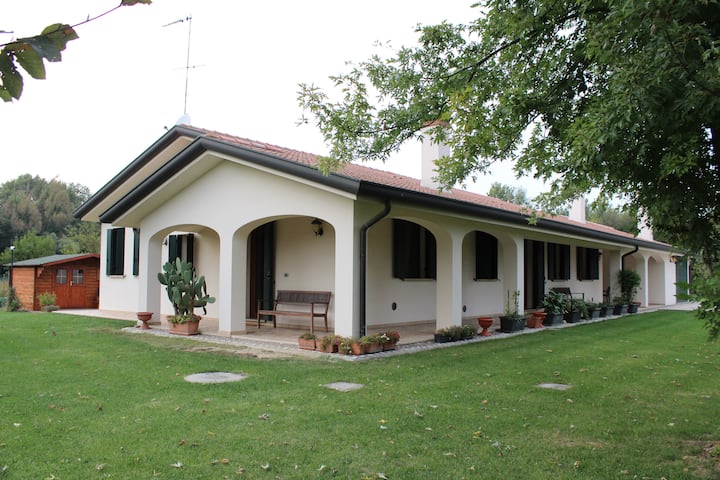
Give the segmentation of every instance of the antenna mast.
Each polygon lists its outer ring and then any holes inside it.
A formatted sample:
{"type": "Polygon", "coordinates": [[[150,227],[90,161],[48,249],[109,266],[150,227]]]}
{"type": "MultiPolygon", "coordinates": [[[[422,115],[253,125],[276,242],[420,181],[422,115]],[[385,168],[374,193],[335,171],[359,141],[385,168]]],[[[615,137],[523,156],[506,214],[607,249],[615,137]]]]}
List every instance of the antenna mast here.
{"type": "MultiPolygon", "coordinates": [[[[175,24],[182,23],[186,21],[188,22],[188,29],[187,50],[186,54],[185,77],[184,106],[183,111],[183,117],[187,117],[187,103],[188,95],[189,75],[189,71],[191,67],[190,62],[191,39],[192,21],[192,17],[193,16],[189,15],[183,19],[182,18],[162,26],[167,27],[175,24]]],[[[196,66],[192,66],[193,68],[196,66]]]]}

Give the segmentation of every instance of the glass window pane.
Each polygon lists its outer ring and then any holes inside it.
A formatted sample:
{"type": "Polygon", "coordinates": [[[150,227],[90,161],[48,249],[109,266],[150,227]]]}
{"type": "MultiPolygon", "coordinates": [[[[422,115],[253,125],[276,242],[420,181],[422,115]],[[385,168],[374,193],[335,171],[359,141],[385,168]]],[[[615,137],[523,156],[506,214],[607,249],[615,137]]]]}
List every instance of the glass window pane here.
{"type": "Polygon", "coordinates": [[[56,274],[56,284],[66,284],[67,280],[67,271],[64,269],[57,269],[56,274]]]}

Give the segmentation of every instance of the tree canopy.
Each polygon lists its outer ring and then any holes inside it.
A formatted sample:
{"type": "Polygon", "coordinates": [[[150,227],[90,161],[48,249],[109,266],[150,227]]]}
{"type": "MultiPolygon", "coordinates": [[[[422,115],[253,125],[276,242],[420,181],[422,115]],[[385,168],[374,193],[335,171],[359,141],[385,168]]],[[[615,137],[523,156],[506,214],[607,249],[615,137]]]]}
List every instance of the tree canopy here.
{"type": "MultiPolygon", "coordinates": [[[[351,65],[349,71],[332,77],[337,99],[314,84],[300,85],[299,102],[320,129],[331,149],[325,168],[356,159],[385,159],[405,141],[419,137],[424,126],[436,122],[430,134],[451,147],[452,155],[438,162],[439,179],[448,187],[487,170],[495,161],[516,161],[516,171],[550,182],[550,192],[542,199],[548,208],[596,188],[604,199],[620,195],[634,211],[642,211],[651,226],[676,245],[694,254],[706,271],[697,281],[714,277],[720,265],[720,170],[720,5],[717,0],[654,0],[646,3],[629,0],[530,0],[519,2],[483,0],[476,5],[479,18],[464,25],[444,24],[418,27],[418,45],[400,48],[389,58],[374,57],[351,65]]],[[[704,291],[715,311],[720,312],[720,293],[716,287],[704,291]]]]}
{"type": "Polygon", "coordinates": [[[532,201],[527,197],[527,193],[525,189],[521,187],[514,187],[497,182],[493,182],[487,194],[492,197],[507,201],[514,204],[528,207],[532,207],[532,201]]]}
{"type": "Polygon", "coordinates": [[[73,26],[67,24],[57,23],[48,26],[38,35],[20,38],[0,46],[0,94],[0,98],[6,102],[19,99],[23,90],[24,80],[20,67],[34,79],[45,79],[45,61],[54,62],[59,62],[62,58],[61,52],[65,50],[67,43],[79,38],[74,28],[101,17],[123,6],[131,6],[139,3],[150,4],[152,0],[121,0],[120,4],[108,11],[94,17],[89,16],[86,20],[73,26]]]}
{"type": "Polygon", "coordinates": [[[0,185],[0,252],[0,264],[8,263],[10,259],[9,246],[15,244],[14,260],[21,260],[59,253],[98,253],[100,246],[99,236],[100,232],[99,224],[78,221],[73,216],[73,211],[89,198],[90,192],[86,186],[72,183],[68,184],[56,179],[48,181],[38,176],[25,174],[0,185]]]}

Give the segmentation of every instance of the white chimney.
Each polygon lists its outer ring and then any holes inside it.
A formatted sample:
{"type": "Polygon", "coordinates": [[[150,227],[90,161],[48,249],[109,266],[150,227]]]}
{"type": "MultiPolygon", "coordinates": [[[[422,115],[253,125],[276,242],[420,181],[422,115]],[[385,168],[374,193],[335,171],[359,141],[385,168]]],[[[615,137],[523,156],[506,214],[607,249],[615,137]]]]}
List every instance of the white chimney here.
{"type": "Polygon", "coordinates": [[[645,240],[654,241],[654,235],[652,229],[647,222],[647,217],[644,213],[638,222],[638,226],[639,232],[637,238],[645,240]]]}
{"type": "Polygon", "coordinates": [[[421,178],[421,186],[439,190],[440,184],[437,180],[437,171],[436,160],[450,155],[451,151],[448,145],[441,143],[435,143],[432,131],[438,124],[432,124],[423,130],[423,134],[421,156],[422,163],[421,178]]]}
{"type": "Polygon", "coordinates": [[[582,196],[573,200],[570,210],[569,217],[572,220],[582,223],[586,223],[586,199],[582,196]]]}

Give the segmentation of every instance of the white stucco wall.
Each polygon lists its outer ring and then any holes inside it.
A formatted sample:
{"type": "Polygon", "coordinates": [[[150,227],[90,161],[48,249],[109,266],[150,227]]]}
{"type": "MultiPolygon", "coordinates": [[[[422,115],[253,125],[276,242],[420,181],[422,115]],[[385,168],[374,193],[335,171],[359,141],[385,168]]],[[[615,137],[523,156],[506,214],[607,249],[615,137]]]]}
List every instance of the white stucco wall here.
{"type": "MultiPolygon", "coordinates": [[[[338,266],[334,257],[337,248],[351,263],[354,249],[353,220],[353,198],[347,194],[286,176],[280,176],[240,163],[221,161],[213,168],[196,178],[169,199],[155,206],[138,222],[143,236],[141,259],[145,257],[143,249],[150,248],[148,237],[164,237],[173,231],[195,232],[195,253],[200,273],[206,276],[211,294],[217,296],[217,302],[208,310],[208,316],[220,316],[220,331],[242,331],[245,327],[245,318],[222,318],[223,302],[241,302],[242,306],[227,311],[248,313],[247,291],[241,291],[236,287],[247,288],[247,279],[232,278],[231,258],[220,258],[222,243],[232,244],[235,233],[243,228],[245,237],[256,227],[269,221],[278,220],[277,288],[324,289],[333,291],[332,307],[341,304],[348,322],[353,322],[352,306],[353,272],[338,278],[335,268],[349,268],[346,259],[338,266]],[[320,218],[326,223],[324,236],[315,238],[309,222],[314,218],[320,218]]],[[[101,290],[118,310],[136,311],[138,295],[128,295],[133,291],[124,283],[101,290]]],[[[162,313],[169,313],[170,303],[162,298],[162,313]]],[[[245,255],[237,254],[236,261],[245,261],[245,255]]],[[[210,155],[206,161],[216,161],[210,155]]],[[[148,271],[155,275],[151,265],[148,271]]],[[[244,274],[246,265],[239,270],[244,274]]]]}
{"type": "Polygon", "coordinates": [[[401,280],[393,277],[392,266],[392,218],[385,218],[369,230],[368,245],[367,324],[369,328],[373,325],[395,324],[430,321],[435,321],[436,303],[436,280],[401,280]],[[391,308],[394,302],[397,309],[391,308]]]}
{"type": "Polygon", "coordinates": [[[99,276],[100,285],[99,308],[104,310],[138,312],[137,295],[140,284],[139,278],[133,275],[133,232],[131,228],[125,228],[124,271],[123,275],[107,276],[106,271],[107,231],[112,228],[118,228],[108,224],[101,224],[101,262],[99,276]]]}

